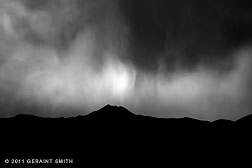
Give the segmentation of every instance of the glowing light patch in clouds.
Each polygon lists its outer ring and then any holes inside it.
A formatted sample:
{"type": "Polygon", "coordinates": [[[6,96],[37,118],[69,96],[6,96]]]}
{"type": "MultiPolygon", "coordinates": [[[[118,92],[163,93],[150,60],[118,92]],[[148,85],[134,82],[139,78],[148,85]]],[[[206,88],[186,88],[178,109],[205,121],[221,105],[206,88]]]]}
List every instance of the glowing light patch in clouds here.
{"type": "Polygon", "coordinates": [[[31,73],[28,77],[26,81],[25,86],[27,86],[27,92],[31,92],[31,88],[34,88],[33,91],[39,99],[45,98],[50,100],[58,105],[62,104],[78,104],[86,106],[93,105],[99,105],[106,102],[118,102],[122,101],[129,96],[132,91],[134,82],[134,74],[129,71],[131,70],[121,63],[117,61],[117,62],[111,60],[106,63],[101,71],[102,72],[96,72],[84,65],[84,63],[79,68],[77,63],[75,64],[65,64],[59,63],[52,67],[48,67],[43,71],[39,71],[35,73],[31,73]]]}
{"type": "MultiPolygon", "coordinates": [[[[98,68],[92,56],[93,50],[96,43],[93,38],[94,31],[87,28],[80,37],[75,40],[70,48],[64,53],[59,52],[52,47],[48,46],[35,46],[23,40],[21,33],[16,30],[14,24],[16,16],[0,7],[0,35],[2,36],[0,40],[0,65],[1,91],[13,92],[17,98],[32,104],[37,104],[52,107],[75,107],[81,109],[95,110],[108,103],[119,105],[123,105],[128,108],[137,113],[141,113],[141,110],[147,110],[146,114],[154,116],[170,117],[187,116],[207,119],[226,118],[233,118],[237,117],[241,106],[248,106],[243,114],[248,114],[252,107],[247,102],[251,100],[251,96],[249,84],[251,81],[251,52],[249,48],[243,49],[237,53],[237,65],[236,69],[224,77],[220,76],[200,67],[197,71],[174,74],[167,76],[163,74],[151,74],[141,73],[132,65],[121,60],[120,52],[105,52],[101,66],[98,68]]],[[[42,25],[34,25],[34,20],[28,21],[37,32],[44,37],[48,35],[49,28],[51,25],[50,17],[36,13],[36,19],[44,21],[42,25]]],[[[24,8],[21,4],[17,3],[13,6],[21,16],[29,18],[32,12],[24,8]]],[[[1,96],[1,100],[6,98],[1,96]]]]}

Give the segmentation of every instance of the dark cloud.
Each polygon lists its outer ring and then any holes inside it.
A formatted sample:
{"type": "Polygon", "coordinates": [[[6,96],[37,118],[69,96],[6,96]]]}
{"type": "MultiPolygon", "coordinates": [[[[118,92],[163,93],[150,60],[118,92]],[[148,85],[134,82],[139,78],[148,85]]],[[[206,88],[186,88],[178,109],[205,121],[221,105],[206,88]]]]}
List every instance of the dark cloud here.
{"type": "Polygon", "coordinates": [[[29,24],[29,20],[22,20],[20,24],[27,30],[24,34],[24,38],[34,44],[50,45],[54,47],[59,49],[63,49],[69,47],[78,36],[87,26],[91,26],[90,19],[92,19],[90,13],[86,17],[87,10],[83,9],[85,2],[87,6],[88,1],[84,1],[81,3],[76,0],[70,2],[62,0],[49,1],[47,0],[35,0],[37,1],[29,0],[22,0],[25,7],[35,13],[40,12],[37,19],[43,22],[41,25],[49,24],[50,28],[47,28],[47,32],[45,28],[40,31],[45,31],[43,34],[34,29],[34,25],[29,24]]]}
{"type": "MultiPolygon", "coordinates": [[[[82,35],[84,31],[88,29],[92,29],[94,34],[93,38],[97,41],[97,46],[96,50],[100,50],[104,49],[107,45],[111,43],[110,36],[108,39],[108,29],[111,29],[112,24],[110,23],[115,21],[115,8],[113,8],[114,0],[109,0],[105,2],[97,1],[93,0],[72,0],[71,2],[66,0],[56,0],[52,1],[48,0],[21,0],[26,9],[31,13],[39,16],[35,17],[34,16],[34,20],[28,19],[20,18],[17,24],[17,29],[26,29],[22,32],[23,34],[23,38],[33,44],[40,45],[48,45],[55,48],[59,50],[65,50],[69,48],[74,42],[78,38],[82,35]],[[36,23],[36,19],[38,20],[36,23]],[[45,25],[44,27],[41,25],[45,25]]],[[[33,16],[28,16],[31,18],[33,16]]]]}
{"type": "Polygon", "coordinates": [[[221,70],[228,70],[233,68],[233,58],[230,57],[231,53],[243,45],[251,42],[252,18],[251,6],[249,1],[235,1],[195,0],[136,0],[121,1],[121,8],[125,18],[131,31],[131,59],[136,66],[142,70],[155,72],[159,70],[161,65],[162,69],[171,70],[177,69],[186,70],[194,70],[200,64],[213,68],[218,68],[221,70]]]}
{"type": "Polygon", "coordinates": [[[0,105],[1,111],[0,116],[12,116],[16,114],[25,112],[45,116],[56,116],[82,114],[98,109],[106,104],[122,105],[134,112],[160,117],[181,117],[185,116],[211,120],[222,118],[235,119],[251,112],[251,58],[252,52],[251,48],[252,26],[251,7],[247,1],[193,0],[108,0],[6,0],[0,2],[0,105]],[[241,113],[237,109],[242,109],[241,113]]]}

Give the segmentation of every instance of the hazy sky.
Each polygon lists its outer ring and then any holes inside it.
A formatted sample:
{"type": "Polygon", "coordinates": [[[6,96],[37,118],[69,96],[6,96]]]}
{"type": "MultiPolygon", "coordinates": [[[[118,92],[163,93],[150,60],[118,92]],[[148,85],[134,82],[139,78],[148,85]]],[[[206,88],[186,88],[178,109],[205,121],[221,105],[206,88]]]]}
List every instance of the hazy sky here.
{"type": "Polygon", "coordinates": [[[248,1],[236,0],[117,0],[0,0],[0,104],[2,117],[11,116],[20,113],[28,113],[45,116],[72,116],[78,114],[84,114],[100,108],[107,104],[122,105],[135,113],[160,117],[190,117],[209,120],[213,120],[221,118],[230,119],[237,119],[250,113],[252,109],[251,71],[252,55],[251,41],[252,37],[252,7],[248,1]]]}

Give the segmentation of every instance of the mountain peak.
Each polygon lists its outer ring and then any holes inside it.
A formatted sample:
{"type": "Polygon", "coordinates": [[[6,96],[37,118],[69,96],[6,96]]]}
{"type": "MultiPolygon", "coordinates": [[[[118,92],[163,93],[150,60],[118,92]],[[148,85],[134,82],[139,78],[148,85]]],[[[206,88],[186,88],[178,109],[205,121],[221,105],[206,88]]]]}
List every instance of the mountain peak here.
{"type": "Polygon", "coordinates": [[[100,119],[127,119],[131,118],[135,116],[135,114],[134,114],[125,108],[121,106],[115,106],[108,104],[107,105],[100,109],[89,114],[87,115],[93,117],[100,119]]]}

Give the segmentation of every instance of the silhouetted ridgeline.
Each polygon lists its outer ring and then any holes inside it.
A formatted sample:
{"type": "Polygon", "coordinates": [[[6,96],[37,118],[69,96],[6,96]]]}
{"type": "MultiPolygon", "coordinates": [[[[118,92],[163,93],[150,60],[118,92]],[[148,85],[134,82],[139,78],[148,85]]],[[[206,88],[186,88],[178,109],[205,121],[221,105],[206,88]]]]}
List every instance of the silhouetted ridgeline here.
{"type": "Polygon", "coordinates": [[[108,105],[101,109],[85,116],[81,116],[69,118],[44,118],[28,115],[19,115],[15,117],[6,119],[0,119],[1,133],[4,146],[16,149],[19,148],[24,149],[31,148],[32,150],[49,148],[52,149],[51,147],[63,150],[66,148],[71,149],[75,147],[79,144],[85,145],[92,141],[107,142],[112,143],[121,139],[130,138],[132,143],[141,143],[141,139],[143,142],[152,138],[159,139],[163,141],[167,140],[175,142],[178,139],[187,141],[196,136],[205,139],[216,137],[216,141],[222,140],[222,137],[231,137],[241,134],[240,130],[248,130],[252,124],[252,116],[248,116],[235,122],[222,120],[213,122],[201,121],[187,118],[179,119],[161,119],[136,115],[130,112],[126,109],[122,107],[116,107],[108,105]]]}

